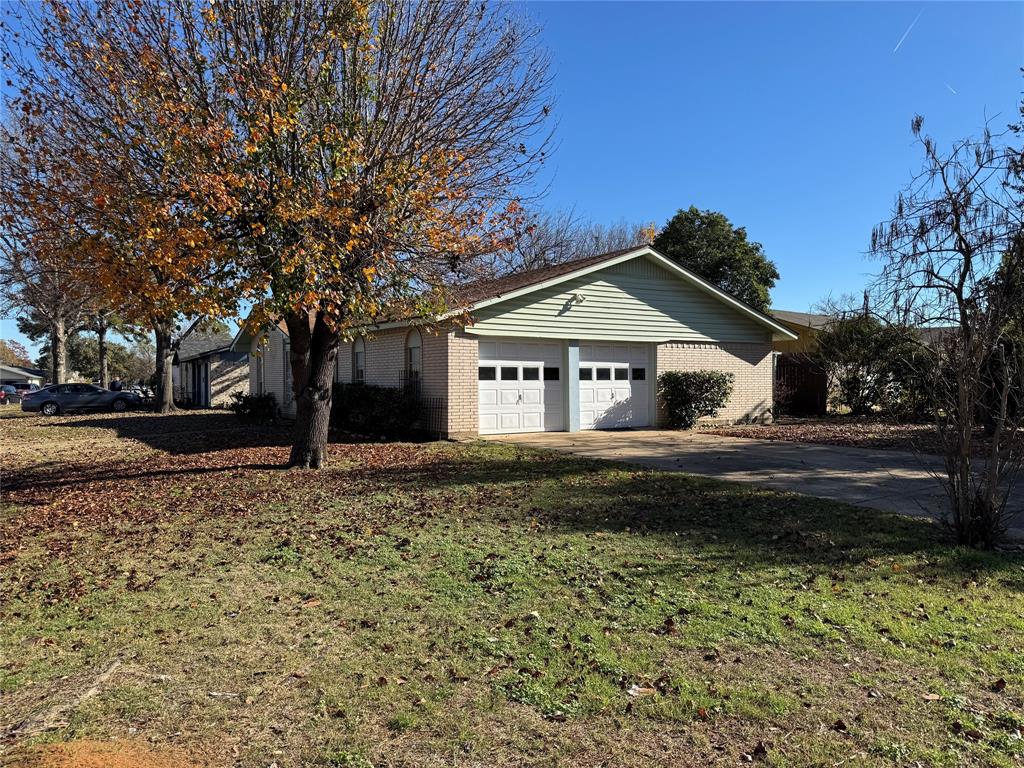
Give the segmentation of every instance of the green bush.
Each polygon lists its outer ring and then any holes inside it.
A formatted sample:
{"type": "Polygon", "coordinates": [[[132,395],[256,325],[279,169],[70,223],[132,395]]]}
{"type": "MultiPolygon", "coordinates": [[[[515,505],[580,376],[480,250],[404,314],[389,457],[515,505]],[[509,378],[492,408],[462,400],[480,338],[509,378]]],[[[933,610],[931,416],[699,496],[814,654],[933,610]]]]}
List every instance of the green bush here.
{"type": "Polygon", "coordinates": [[[274,421],[277,416],[277,408],[276,397],[272,392],[259,395],[248,394],[239,392],[233,392],[228,408],[241,418],[252,421],[264,423],[274,421]]]}
{"type": "Polygon", "coordinates": [[[332,426],[341,430],[366,435],[402,436],[411,433],[422,411],[422,402],[414,387],[394,388],[360,384],[334,384],[332,409],[332,426]]]}
{"type": "Polygon", "coordinates": [[[731,373],[709,370],[691,371],[693,372],[668,371],[658,376],[658,393],[667,414],[668,426],[674,429],[691,429],[700,417],[715,417],[728,399],[733,389],[733,377],[731,373]]]}
{"type": "Polygon", "coordinates": [[[846,409],[853,415],[866,416],[881,412],[902,419],[924,418],[932,409],[932,383],[937,373],[934,354],[921,343],[915,330],[905,326],[884,323],[868,314],[833,319],[817,336],[817,359],[827,373],[830,385],[832,407],[837,410],[846,409]]]}

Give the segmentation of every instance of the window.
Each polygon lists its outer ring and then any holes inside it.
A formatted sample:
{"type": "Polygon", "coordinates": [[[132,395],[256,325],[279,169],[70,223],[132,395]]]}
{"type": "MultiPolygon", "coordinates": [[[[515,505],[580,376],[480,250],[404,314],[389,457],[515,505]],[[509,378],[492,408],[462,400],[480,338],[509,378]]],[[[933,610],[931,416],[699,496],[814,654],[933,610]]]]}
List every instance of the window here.
{"type": "Polygon", "coordinates": [[[523,367],[522,372],[522,379],[525,381],[536,381],[540,380],[540,368],[536,367],[523,367]]]}
{"type": "Polygon", "coordinates": [[[600,381],[604,381],[611,380],[611,368],[600,368],[596,368],[596,379],[600,381]]]}
{"type": "Polygon", "coordinates": [[[632,368],[632,379],[635,381],[641,381],[645,380],[646,376],[646,369],[642,367],[638,368],[632,368]]]}
{"type": "Polygon", "coordinates": [[[363,338],[358,338],[353,342],[352,361],[352,381],[355,383],[363,383],[365,380],[365,361],[366,355],[365,346],[365,342],[363,338]]]}
{"type": "Polygon", "coordinates": [[[421,376],[422,364],[422,338],[420,332],[413,328],[408,334],[406,338],[405,368],[408,381],[419,381],[421,376]]]}
{"type": "Polygon", "coordinates": [[[629,370],[625,368],[614,368],[614,376],[615,380],[627,380],[629,377],[629,370]]]}
{"type": "Polygon", "coordinates": [[[518,368],[514,366],[504,366],[500,368],[501,380],[518,380],[518,368]]]}
{"type": "Polygon", "coordinates": [[[545,367],[543,370],[543,379],[546,381],[559,381],[559,367],[545,367]]]}
{"type": "Polygon", "coordinates": [[[493,366],[482,366],[478,368],[478,379],[484,381],[492,381],[496,379],[496,368],[493,366]]]}
{"type": "Polygon", "coordinates": [[[290,359],[290,340],[286,338],[282,340],[283,374],[282,378],[283,390],[283,401],[285,405],[289,405],[294,399],[293,383],[290,359]]]}
{"type": "Polygon", "coordinates": [[[588,381],[593,379],[593,370],[590,368],[581,368],[579,372],[579,379],[588,381]]]}

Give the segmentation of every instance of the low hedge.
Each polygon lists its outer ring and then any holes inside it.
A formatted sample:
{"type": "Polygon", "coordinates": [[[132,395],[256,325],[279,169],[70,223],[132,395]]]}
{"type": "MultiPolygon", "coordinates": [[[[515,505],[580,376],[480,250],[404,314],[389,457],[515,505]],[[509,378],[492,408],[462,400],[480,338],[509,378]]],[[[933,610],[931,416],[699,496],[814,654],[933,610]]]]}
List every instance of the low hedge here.
{"type": "Polygon", "coordinates": [[[276,399],[273,393],[268,393],[257,395],[238,392],[232,392],[228,408],[241,418],[251,421],[264,423],[275,421],[278,412],[276,399]]]}
{"type": "Polygon", "coordinates": [[[675,429],[691,429],[700,417],[715,417],[729,398],[733,387],[733,374],[719,371],[707,370],[697,371],[669,371],[659,375],[657,385],[658,395],[664,406],[669,427],[675,429]]]}
{"type": "Polygon", "coordinates": [[[366,435],[402,436],[412,432],[422,412],[422,401],[414,387],[388,387],[360,384],[338,384],[334,385],[332,408],[332,426],[340,430],[366,435]]]}

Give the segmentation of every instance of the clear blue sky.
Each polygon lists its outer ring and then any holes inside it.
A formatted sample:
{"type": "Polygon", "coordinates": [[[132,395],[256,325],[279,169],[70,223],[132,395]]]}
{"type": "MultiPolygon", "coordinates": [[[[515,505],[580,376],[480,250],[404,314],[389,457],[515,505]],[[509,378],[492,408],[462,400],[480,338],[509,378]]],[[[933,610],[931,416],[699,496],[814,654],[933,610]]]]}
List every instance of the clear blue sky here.
{"type": "MultiPolygon", "coordinates": [[[[885,218],[894,195],[920,163],[908,126],[915,113],[926,116],[925,128],[941,142],[980,132],[987,115],[999,130],[1014,118],[1024,84],[1019,69],[1024,62],[1024,3],[569,3],[537,2],[525,7],[541,24],[554,63],[558,147],[550,161],[548,208],[569,208],[594,221],[666,221],[680,206],[719,209],[763,245],[782,275],[773,295],[775,307],[804,311],[830,294],[859,293],[875,265],[864,257],[872,225],[885,218]]],[[[12,320],[0,326],[0,338],[19,338],[12,320]]]]}
{"type": "Polygon", "coordinates": [[[541,25],[555,65],[559,145],[552,161],[549,206],[570,208],[595,221],[653,220],[660,226],[678,209],[692,205],[721,211],[763,245],[782,273],[772,298],[775,307],[804,311],[829,294],[859,293],[876,265],[865,258],[872,226],[885,218],[895,194],[921,163],[909,129],[915,112],[925,116],[925,128],[939,141],[979,133],[987,114],[999,130],[1012,120],[1024,86],[1024,3],[691,3],[538,3],[528,6],[541,25]],[[897,44],[917,17],[917,22],[895,52],[897,44]]]}

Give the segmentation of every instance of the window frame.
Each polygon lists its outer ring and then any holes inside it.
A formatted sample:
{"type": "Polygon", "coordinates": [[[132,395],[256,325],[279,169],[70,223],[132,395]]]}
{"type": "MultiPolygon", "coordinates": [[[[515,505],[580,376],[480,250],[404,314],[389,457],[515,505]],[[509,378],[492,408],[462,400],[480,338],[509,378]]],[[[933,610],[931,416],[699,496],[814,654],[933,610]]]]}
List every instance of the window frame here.
{"type": "Polygon", "coordinates": [[[358,384],[365,383],[366,373],[366,348],[365,339],[360,336],[355,339],[352,343],[352,383],[358,384]]]}
{"type": "Polygon", "coordinates": [[[423,340],[422,335],[418,329],[413,328],[406,335],[405,341],[404,368],[407,381],[413,382],[422,380],[423,364],[423,340]],[[418,358],[416,361],[416,367],[413,366],[413,350],[418,351],[418,358]],[[415,339],[416,343],[409,343],[415,339]]]}

